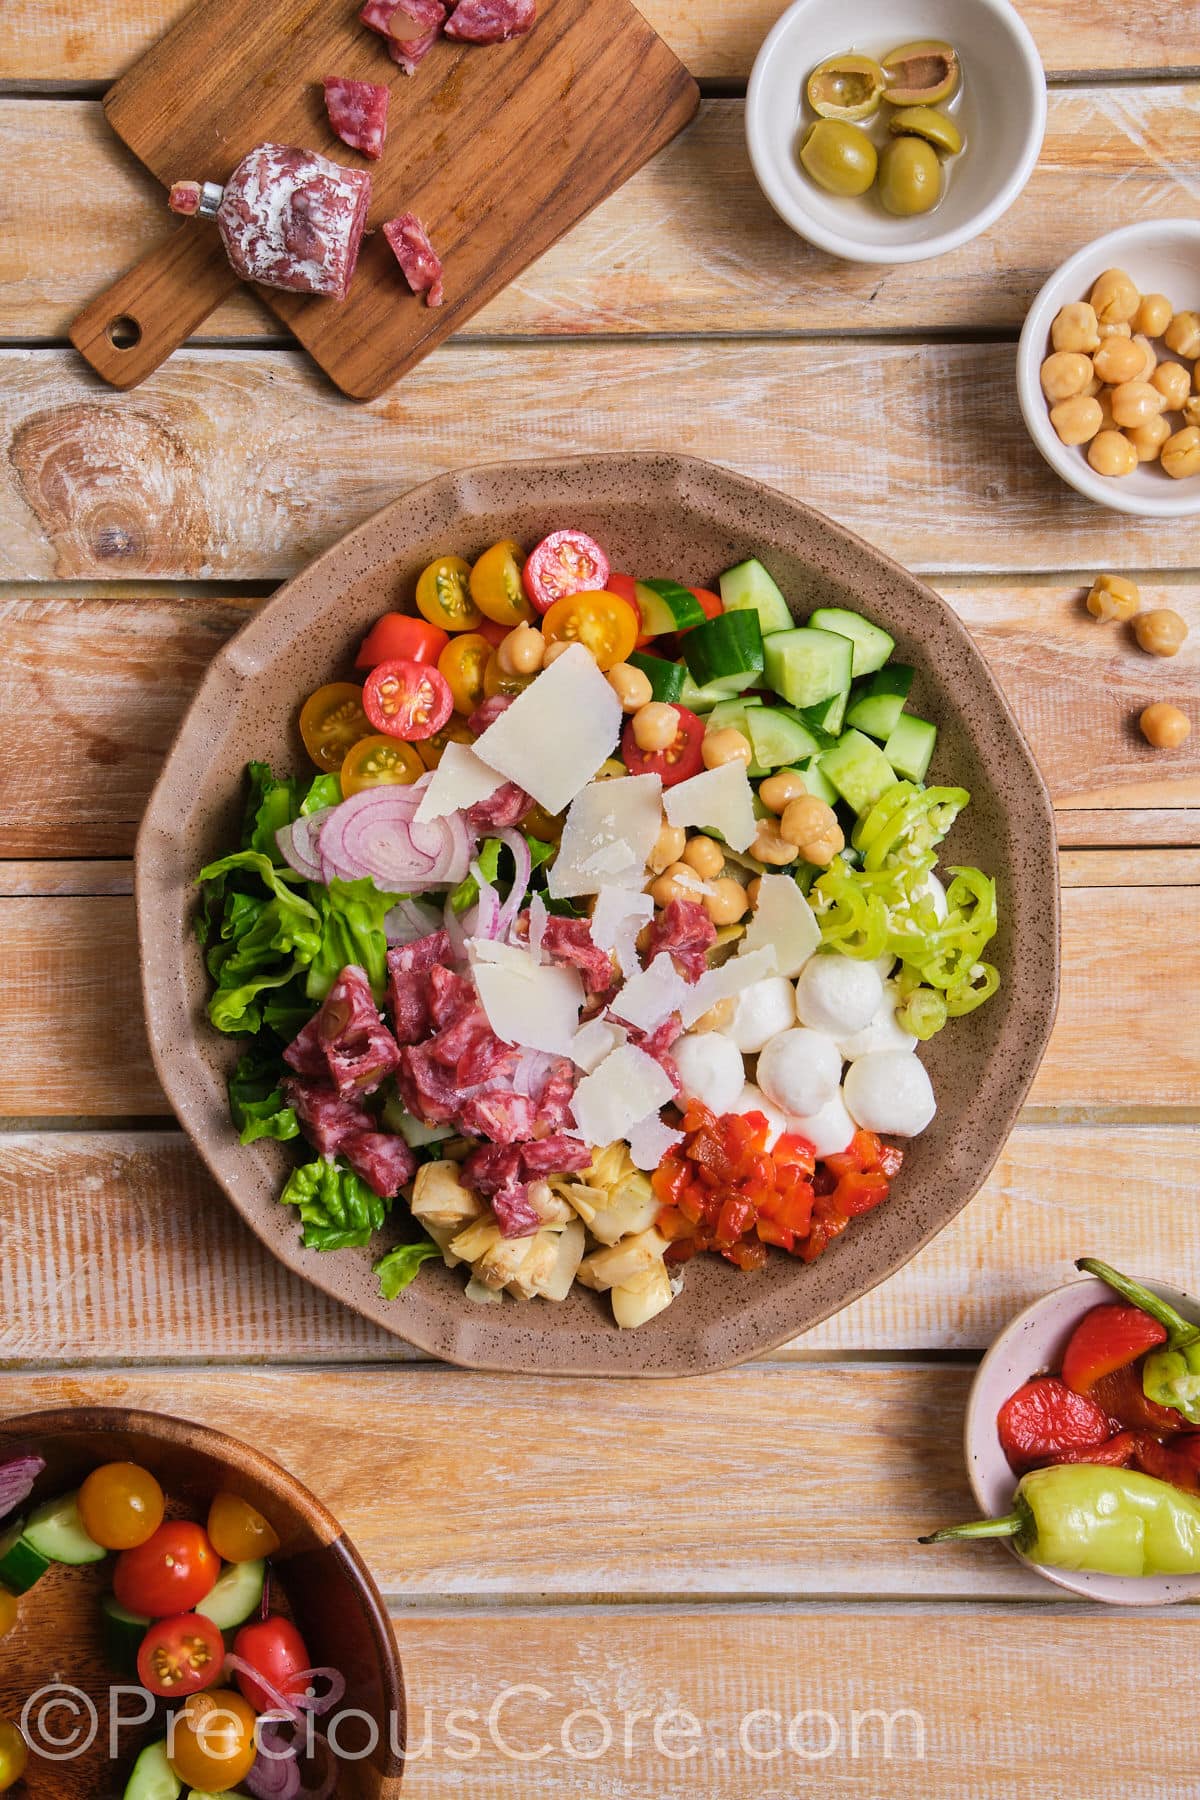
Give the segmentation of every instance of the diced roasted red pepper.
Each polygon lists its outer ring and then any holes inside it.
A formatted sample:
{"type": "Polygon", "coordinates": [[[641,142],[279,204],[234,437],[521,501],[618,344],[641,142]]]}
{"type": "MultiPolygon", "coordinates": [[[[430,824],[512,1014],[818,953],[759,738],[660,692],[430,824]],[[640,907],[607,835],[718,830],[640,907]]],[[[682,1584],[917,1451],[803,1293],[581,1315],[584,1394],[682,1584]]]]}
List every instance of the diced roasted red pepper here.
{"type": "Polygon", "coordinates": [[[1138,1360],[1142,1355],[1166,1341],[1167,1334],[1164,1326],[1137,1307],[1126,1303],[1100,1304],[1085,1314],[1071,1337],[1062,1362],[1062,1379],[1069,1388],[1080,1394],[1090,1393],[1104,1377],[1138,1360]]]}
{"type": "Polygon", "coordinates": [[[1074,1449],[1063,1449],[1056,1452],[1052,1459],[1054,1463],[1082,1463],[1125,1468],[1135,1463],[1138,1440],[1132,1432],[1121,1432],[1100,1445],[1074,1449]]]}
{"type": "Polygon", "coordinates": [[[850,1172],[841,1178],[835,1191],[834,1200],[839,1208],[848,1218],[858,1216],[876,1206],[886,1199],[889,1191],[889,1184],[886,1177],[876,1172],[850,1172]]]}
{"type": "Polygon", "coordinates": [[[1107,1442],[1112,1434],[1110,1420],[1103,1407],[1090,1397],[1076,1394],[1057,1378],[1046,1376],[1027,1381],[1001,1407],[996,1422],[1002,1449],[1014,1471],[1020,1473],[1042,1462],[1052,1461],[1062,1452],[1094,1448],[1107,1442]]]}
{"type": "Polygon", "coordinates": [[[1140,1363],[1130,1363],[1101,1378],[1094,1386],[1089,1397],[1120,1425],[1136,1431],[1145,1431],[1157,1436],[1174,1437],[1188,1430],[1188,1423],[1178,1411],[1161,1406],[1145,1397],[1140,1363]]]}

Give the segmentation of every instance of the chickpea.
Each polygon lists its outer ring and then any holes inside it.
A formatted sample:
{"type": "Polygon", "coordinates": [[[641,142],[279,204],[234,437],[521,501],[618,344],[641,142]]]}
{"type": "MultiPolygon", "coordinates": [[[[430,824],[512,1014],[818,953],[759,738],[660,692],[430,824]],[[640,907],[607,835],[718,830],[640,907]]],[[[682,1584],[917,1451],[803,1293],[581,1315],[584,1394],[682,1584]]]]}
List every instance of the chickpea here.
{"type": "Polygon", "coordinates": [[[702,758],[707,769],[715,769],[731,762],[740,762],[747,767],[753,758],[752,746],[744,734],[735,728],[728,727],[714,732],[706,732],[701,747],[702,758]]]}
{"type": "Polygon", "coordinates": [[[1182,410],[1185,426],[1191,426],[1200,427],[1200,393],[1191,397],[1185,404],[1182,410]]]}
{"type": "Polygon", "coordinates": [[[651,702],[641,707],[632,717],[633,736],[638,748],[646,752],[665,751],[673,744],[678,733],[679,718],[673,706],[665,703],[651,702]]]}
{"type": "Polygon", "coordinates": [[[1181,410],[1188,398],[1191,390],[1191,381],[1187,371],[1180,363],[1165,361],[1156,365],[1149,379],[1164,397],[1168,410],[1181,410]]]}
{"type": "Polygon", "coordinates": [[[615,665],[607,671],[607,680],[619,699],[623,713],[630,714],[651,703],[653,696],[653,687],[646,673],[627,663],[622,662],[615,665]]]}
{"type": "Polygon", "coordinates": [[[1096,397],[1097,401],[1101,408],[1102,420],[1101,430],[1115,430],[1116,426],[1112,411],[1112,389],[1104,385],[1096,397]]]}
{"type": "Polygon", "coordinates": [[[1135,582],[1123,576],[1105,573],[1096,577],[1086,601],[1087,609],[1092,616],[1102,622],[1126,622],[1139,611],[1141,604],[1140,590],[1135,582]]]}
{"type": "Polygon", "coordinates": [[[805,861],[824,867],[845,847],[845,838],[833,809],[813,795],[806,795],[789,803],[780,823],[780,831],[784,838],[797,846],[805,861]]]}
{"type": "Polygon", "coordinates": [[[1113,389],[1112,408],[1117,425],[1123,428],[1132,428],[1146,423],[1151,419],[1160,415],[1166,408],[1166,401],[1162,393],[1148,381],[1130,380],[1113,389]]]}
{"type": "Polygon", "coordinates": [[[1096,353],[1094,360],[1095,373],[1106,383],[1115,386],[1139,377],[1144,365],[1143,353],[1131,338],[1113,337],[1104,342],[1096,353]]]}
{"type": "Polygon", "coordinates": [[[660,874],[671,865],[681,862],[686,845],[686,831],[681,827],[673,826],[664,822],[648,858],[648,866],[655,875],[660,874]]]}
{"type": "Polygon", "coordinates": [[[1126,476],[1134,472],[1138,465],[1137,452],[1118,430],[1105,429],[1092,439],[1087,450],[1087,459],[1091,467],[1098,473],[1107,477],[1116,478],[1126,476]]]}
{"type": "Polygon", "coordinates": [[[545,648],[543,660],[543,667],[548,667],[571,647],[571,643],[565,639],[550,641],[545,648]]]}
{"type": "Polygon", "coordinates": [[[759,820],[757,834],[750,848],[750,855],[768,865],[781,867],[795,861],[798,855],[798,847],[783,837],[778,820],[759,820]]]}
{"type": "Polygon", "coordinates": [[[1056,317],[1051,328],[1051,337],[1054,350],[1092,354],[1099,346],[1100,340],[1095,309],[1087,302],[1065,304],[1056,317]]]}
{"type": "Polygon", "coordinates": [[[747,885],[747,894],[751,907],[757,907],[761,890],[761,877],[755,876],[747,885]]]}
{"type": "Polygon", "coordinates": [[[698,898],[695,872],[682,862],[677,862],[670,865],[651,885],[649,891],[657,907],[665,907],[675,900],[686,900],[694,904],[698,898]]]}
{"type": "Polygon", "coordinates": [[[541,668],[546,656],[547,644],[542,632],[526,623],[522,623],[507,634],[498,647],[498,662],[501,669],[510,674],[532,675],[541,668]]]}
{"type": "Polygon", "coordinates": [[[1115,322],[1098,323],[1098,333],[1102,342],[1112,337],[1123,337],[1127,339],[1132,337],[1132,325],[1128,320],[1115,322]]]}
{"type": "Polygon", "coordinates": [[[1200,359],[1200,312],[1186,311],[1175,315],[1163,334],[1165,343],[1168,349],[1191,360],[1200,359]]]}
{"type": "Polygon", "coordinates": [[[809,791],[801,775],[791,770],[783,770],[763,779],[758,790],[759,797],[772,813],[782,814],[788,804],[809,791]]]}
{"type": "Polygon", "coordinates": [[[1141,426],[1130,428],[1125,434],[1137,453],[1139,462],[1151,462],[1158,459],[1163,445],[1171,435],[1170,426],[1164,416],[1160,415],[1141,426]]]}
{"type": "Polygon", "coordinates": [[[1184,479],[1200,473],[1200,427],[1189,426],[1169,437],[1162,449],[1161,456],[1162,465],[1168,475],[1175,479],[1184,479]]]}
{"type": "Polygon", "coordinates": [[[725,856],[719,845],[710,836],[698,835],[688,841],[683,851],[681,860],[705,880],[714,880],[721,875],[725,865],[725,856]]]}
{"type": "Polygon", "coordinates": [[[1191,726],[1187,716],[1180,708],[1168,703],[1159,702],[1149,706],[1141,713],[1139,722],[1142,733],[1147,742],[1157,748],[1177,748],[1182,745],[1190,734],[1191,726]]]}
{"type": "Polygon", "coordinates": [[[1133,628],[1139,647],[1145,652],[1159,656],[1168,657],[1175,655],[1188,635],[1187,625],[1178,613],[1168,608],[1155,608],[1140,614],[1134,621],[1133,628]]]}
{"type": "Polygon", "coordinates": [[[735,1003],[733,998],[727,996],[719,1000],[706,1012],[691,1025],[690,1030],[694,1032],[723,1031],[733,1022],[735,1003]]]}
{"type": "Polygon", "coordinates": [[[1074,446],[1089,442],[1103,427],[1105,415],[1103,407],[1097,398],[1079,394],[1059,403],[1051,409],[1050,419],[1061,442],[1074,446]]]}
{"type": "Polygon", "coordinates": [[[1123,269],[1115,268],[1103,272],[1095,283],[1089,297],[1100,324],[1116,324],[1132,320],[1139,309],[1141,297],[1133,281],[1123,269]]]}
{"type": "Polygon", "coordinates": [[[719,927],[735,924],[745,915],[749,904],[745,888],[736,879],[725,877],[714,883],[714,891],[703,898],[702,902],[704,909],[713,925],[719,927]]]}
{"type": "Polygon", "coordinates": [[[1174,309],[1168,298],[1160,293],[1143,296],[1134,321],[1137,330],[1152,339],[1162,338],[1172,319],[1174,309]]]}
{"type": "Polygon", "coordinates": [[[1093,377],[1093,367],[1089,358],[1079,353],[1055,352],[1042,363],[1040,372],[1041,384],[1046,397],[1053,405],[1082,392],[1093,377]]]}

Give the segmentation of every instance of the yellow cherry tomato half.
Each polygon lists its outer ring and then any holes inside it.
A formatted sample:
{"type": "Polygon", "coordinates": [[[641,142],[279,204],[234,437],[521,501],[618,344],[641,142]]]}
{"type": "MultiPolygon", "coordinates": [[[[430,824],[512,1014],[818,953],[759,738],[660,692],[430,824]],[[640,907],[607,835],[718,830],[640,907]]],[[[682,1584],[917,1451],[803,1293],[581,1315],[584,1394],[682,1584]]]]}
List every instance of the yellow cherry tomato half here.
{"type": "Polygon", "coordinates": [[[543,632],[549,642],[580,643],[591,652],[601,670],[607,670],[624,661],[635,648],[641,624],[634,609],[624,598],[603,591],[572,594],[554,602],[544,617],[543,632]]]}
{"type": "Polygon", "coordinates": [[[147,1470],[133,1463],[111,1463],[96,1469],[85,1479],[78,1493],[78,1511],[85,1530],[96,1543],[109,1550],[122,1551],[137,1548],[147,1542],[163,1523],[165,1500],[159,1481],[147,1470]]]}
{"type": "Polygon", "coordinates": [[[534,609],[525,592],[521,576],[525,559],[522,547],[513,540],[503,540],[484,552],[473,566],[470,576],[470,592],[475,604],[488,619],[505,626],[514,626],[535,616],[534,609]]]}
{"type": "Polygon", "coordinates": [[[256,1761],[255,1732],[256,1712],[240,1694],[228,1689],[211,1689],[191,1695],[174,1719],[173,1730],[168,1739],[168,1760],[177,1777],[186,1785],[207,1793],[222,1793],[241,1784],[256,1761]]]}
{"type": "Polygon", "coordinates": [[[366,788],[384,785],[411,785],[425,773],[425,767],[413,744],[383,735],[374,735],[362,739],[349,751],[341,767],[340,775],[343,797],[348,798],[366,788]]]}
{"type": "Polygon", "coordinates": [[[484,636],[473,632],[454,637],[437,659],[437,668],[449,684],[456,712],[468,717],[484,699],[484,674],[494,647],[484,636]]]}
{"type": "Polygon", "coordinates": [[[494,651],[489,658],[484,674],[484,694],[487,699],[500,695],[514,697],[528,687],[535,678],[534,674],[523,674],[512,672],[501,665],[498,651],[494,651]]]}
{"type": "Polygon", "coordinates": [[[6,1719],[0,1719],[0,1792],[6,1792],[17,1784],[25,1773],[28,1761],[28,1748],[25,1740],[15,1724],[6,1719]]]}
{"type": "Polygon", "coordinates": [[[421,740],[414,745],[426,770],[435,770],[440,762],[447,743],[452,741],[470,745],[476,741],[464,718],[453,714],[444,727],[428,739],[421,740]]]}
{"type": "Polygon", "coordinates": [[[223,1491],[215,1496],[210,1506],[207,1523],[208,1537],[219,1556],[226,1562],[239,1563],[270,1557],[280,1548],[280,1541],[274,1529],[259,1511],[240,1496],[223,1491]]]}
{"type": "Polygon", "coordinates": [[[19,1603],[16,1597],[6,1589],[0,1587],[0,1640],[10,1634],[18,1622],[19,1616],[19,1603]]]}
{"type": "Polygon", "coordinates": [[[352,683],[338,682],[325,685],[314,692],[305,703],[300,714],[299,727],[305,748],[313,762],[325,772],[338,772],[349,750],[373,730],[363,709],[362,688],[352,683]]]}
{"type": "Polygon", "coordinates": [[[438,558],[424,570],[418,580],[416,591],[416,605],[423,617],[431,623],[449,632],[469,631],[481,622],[481,613],[470,592],[470,566],[462,557],[438,558]]]}

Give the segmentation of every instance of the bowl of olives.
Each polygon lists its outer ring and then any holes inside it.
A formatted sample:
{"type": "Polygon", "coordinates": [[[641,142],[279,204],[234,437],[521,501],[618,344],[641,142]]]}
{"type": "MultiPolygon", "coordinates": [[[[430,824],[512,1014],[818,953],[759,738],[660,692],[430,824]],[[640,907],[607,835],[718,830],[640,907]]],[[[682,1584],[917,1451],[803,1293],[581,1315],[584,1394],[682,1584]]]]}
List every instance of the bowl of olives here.
{"type": "Polygon", "coordinates": [[[1038,158],[1046,125],[1045,75],[1032,36],[1009,0],[857,0],[852,10],[831,0],[794,0],[764,41],[751,72],[746,111],[747,146],[759,184],[776,211],[797,233],[838,258],[889,265],[927,259],[957,248],[990,227],[1021,193],[1038,158]]]}

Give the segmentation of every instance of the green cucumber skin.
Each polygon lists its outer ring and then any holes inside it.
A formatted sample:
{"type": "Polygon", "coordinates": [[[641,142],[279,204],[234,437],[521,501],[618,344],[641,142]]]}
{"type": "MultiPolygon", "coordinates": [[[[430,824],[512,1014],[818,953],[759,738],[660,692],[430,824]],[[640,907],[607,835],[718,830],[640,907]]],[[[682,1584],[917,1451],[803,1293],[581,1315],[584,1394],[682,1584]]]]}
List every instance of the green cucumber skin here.
{"type": "Polygon", "coordinates": [[[693,680],[702,687],[711,682],[739,679],[744,674],[752,677],[761,671],[764,665],[763,637],[757,614],[750,612],[723,613],[686,634],[683,645],[683,654],[693,680]]]}
{"type": "Polygon", "coordinates": [[[902,714],[884,746],[883,753],[897,774],[918,783],[923,783],[936,747],[937,729],[932,723],[910,714],[902,714]]]}
{"type": "Polygon", "coordinates": [[[651,682],[653,701],[671,704],[680,703],[684,685],[684,670],[678,663],[670,662],[666,658],[634,651],[627,658],[628,664],[644,673],[651,682]]]}
{"type": "Polygon", "coordinates": [[[690,591],[674,581],[654,579],[635,582],[635,591],[644,635],[652,637],[689,629],[704,623],[706,615],[701,604],[690,591]]]}
{"type": "Polygon", "coordinates": [[[208,1618],[223,1631],[231,1630],[245,1622],[261,1605],[266,1569],[265,1561],[256,1560],[248,1562],[228,1565],[209,1594],[196,1606],[195,1611],[208,1618]]]}
{"type": "Polygon", "coordinates": [[[103,1547],[95,1543],[86,1532],[79,1517],[76,1494],[72,1493],[48,1502],[36,1509],[26,1522],[23,1537],[38,1553],[53,1562],[59,1562],[72,1566],[80,1566],[101,1561],[108,1553],[103,1547]]]}
{"type": "Polygon", "coordinates": [[[117,1669],[130,1674],[136,1673],[137,1656],[151,1623],[150,1618],[137,1615],[120,1606],[113,1595],[107,1594],[100,1601],[102,1635],[107,1658],[117,1669]]]}
{"type": "Polygon", "coordinates": [[[19,1520],[0,1540],[0,1585],[16,1596],[27,1593],[47,1571],[51,1560],[26,1541],[23,1535],[24,1522],[19,1520]]]}
{"type": "Polygon", "coordinates": [[[790,629],[795,623],[787,603],[778,586],[763,565],[754,557],[723,573],[719,579],[720,596],[726,611],[754,611],[758,615],[763,636],[776,631],[790,629]]]}
{"type": "Polygon", "coordinates": [[[874,673],[887,662],[895,647],[894,638],[860,614],[844,608],[818,608],[809,619],[809,627],[837,633],[849,639],[854,647],[851,675],[853,679],[874,673]]]}

